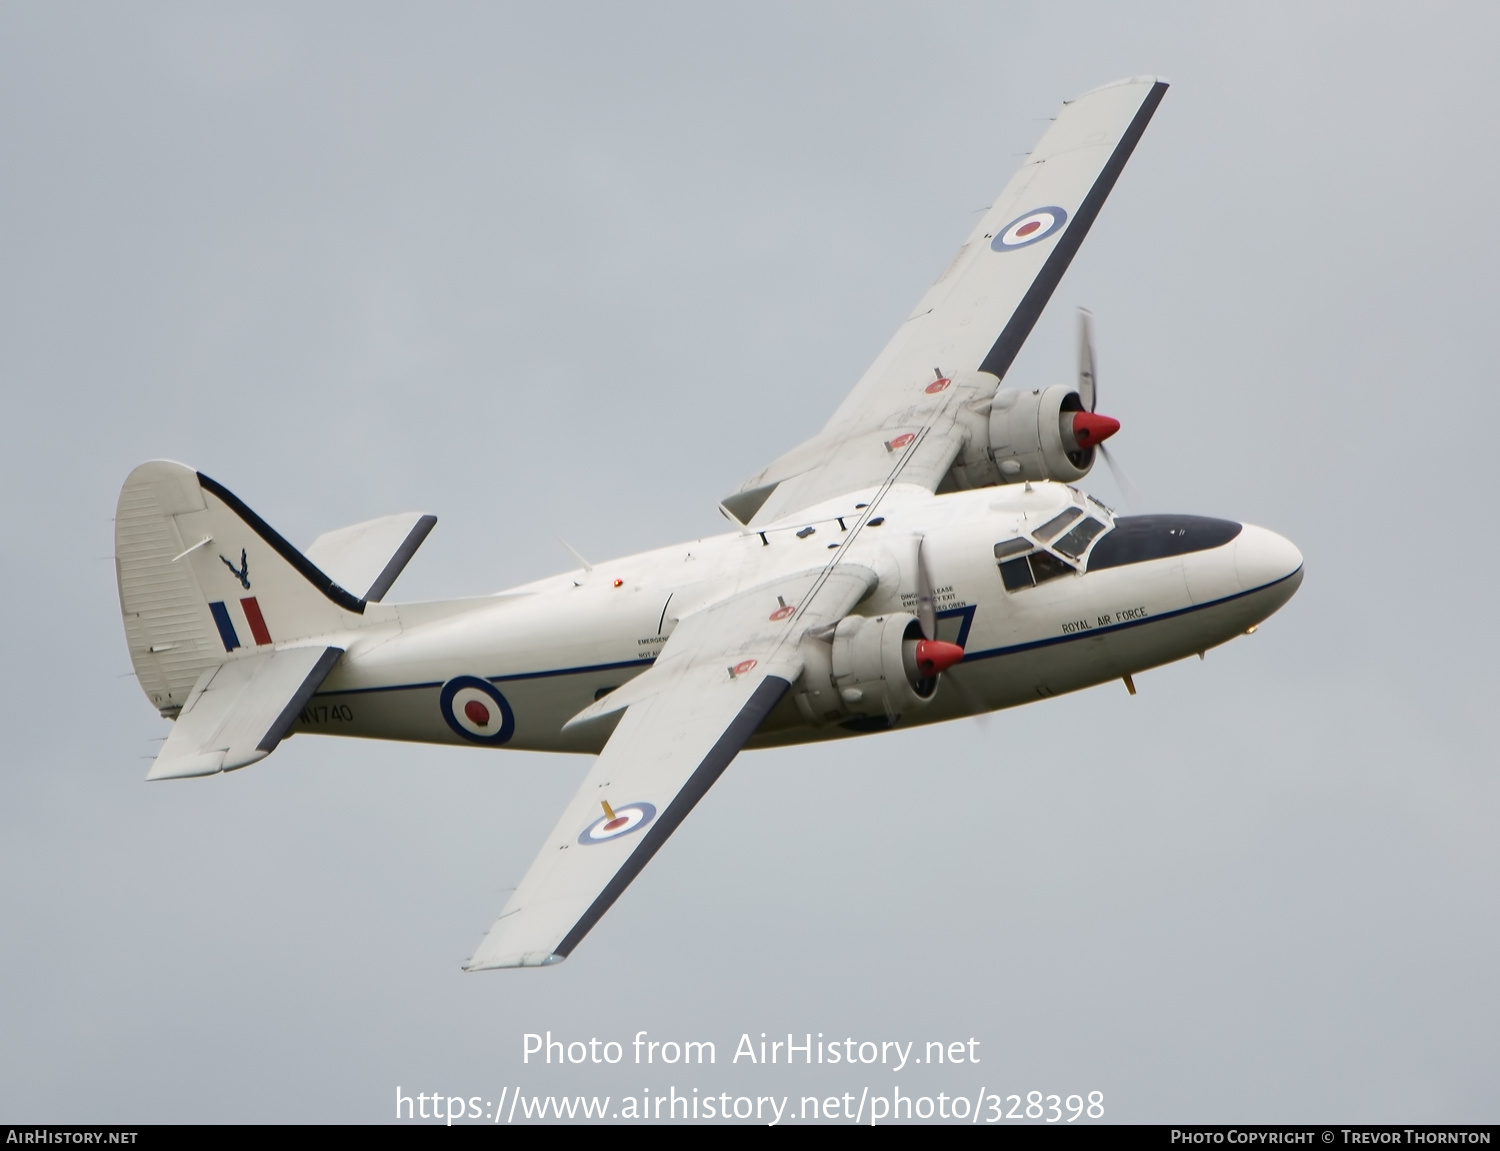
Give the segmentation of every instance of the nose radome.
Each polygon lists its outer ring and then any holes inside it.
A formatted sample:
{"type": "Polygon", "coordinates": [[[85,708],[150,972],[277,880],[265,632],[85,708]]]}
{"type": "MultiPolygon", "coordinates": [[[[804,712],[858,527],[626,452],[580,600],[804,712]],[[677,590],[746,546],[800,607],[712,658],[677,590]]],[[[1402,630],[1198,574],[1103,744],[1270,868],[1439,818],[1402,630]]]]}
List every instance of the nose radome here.
{"type": "Polygon", "coordinates": [[[1249,591],[1275,584],[1295,575],[1295,583],[1300,584],[1304,560],[1300,551],[1287,539],[1266,529],[1246,524],[1234,542],[1236,571],[1242,588],[1249,591]]]}

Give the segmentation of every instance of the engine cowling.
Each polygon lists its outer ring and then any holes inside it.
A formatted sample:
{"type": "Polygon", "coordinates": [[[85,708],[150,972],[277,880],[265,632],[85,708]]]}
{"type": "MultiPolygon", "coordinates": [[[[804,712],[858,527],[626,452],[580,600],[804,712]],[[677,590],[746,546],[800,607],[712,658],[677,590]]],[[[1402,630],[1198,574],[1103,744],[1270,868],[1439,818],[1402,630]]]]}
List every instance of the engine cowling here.
{"type": "Polygon", "coordinates": [[[1069,483],[1082,479],[1094,464],[1096,446],[1120,428],[1117,420],[1086,411],[1077,392],[1061,384],[1034,391],[1025,391],[1002,388],[996,391],[989,414],[989,449],[1002,483],[1050,480],[1069,483]]]}
{"type": "Polygon", "coordinates": [[[891,724],[907,713],[926,706],[935,694],[941,672],[961,659],[964,651],[954,644],[924,639],[919,620],[909,613],[894,613],[877,617],[848,616],[823,637],[807,637],[802,644],[805,666],[795,697],[799,709],[808,721],[821,724],[863,718],[891,724]]]}

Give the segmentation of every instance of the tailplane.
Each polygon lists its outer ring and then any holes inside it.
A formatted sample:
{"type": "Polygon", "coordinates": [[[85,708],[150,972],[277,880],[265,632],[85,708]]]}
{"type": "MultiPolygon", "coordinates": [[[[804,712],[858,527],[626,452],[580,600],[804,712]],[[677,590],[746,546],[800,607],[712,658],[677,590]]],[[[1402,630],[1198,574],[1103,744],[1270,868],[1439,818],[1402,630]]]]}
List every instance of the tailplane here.
{"type": "Polygon", "coordinates": [[[126,480],[118,504],[115,528],[117,579],[129,651],[141,689],[164,716],[184,721],[169,739],[153,778],[227,770],[265,755],[283,735],[291,717],[337,662],[342,637],[371,623],[366,606],[383,595],[436,520],[414,514],[390,517],[320,537],[324,555],[361,588],[353,592],[287,541],[222,485],[183,464],[154,460],[137,467],[126,480]],[[375,553],[384,545],[395,549],[382,558],[375,553]]]}

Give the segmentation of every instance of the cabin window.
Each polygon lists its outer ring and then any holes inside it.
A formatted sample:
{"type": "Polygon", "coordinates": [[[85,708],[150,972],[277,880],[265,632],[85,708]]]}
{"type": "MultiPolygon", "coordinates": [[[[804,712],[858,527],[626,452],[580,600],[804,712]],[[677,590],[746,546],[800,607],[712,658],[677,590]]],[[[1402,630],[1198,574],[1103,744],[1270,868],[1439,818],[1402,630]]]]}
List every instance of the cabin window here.
{"type": "Polygon", "coordinates": [[[1036,551],[1027,540],[1011,540],[994,546],[1004,586],[1009,591],[1021,590],[1060,576],[1072,574],[1075,570],[1064,561],[1044,551],[1036,551]],[[1015,554],[1019,552],[1030,554],[1015,554]]]}
{"type": "Polygon", "coordinates": [[[1086,517],[1060,538],[1053,546],[1061,553],[1074,559],[1078,559],[1084,554],[1095,537],[1105,530],[1104,524],[1091,517],[1086,517]]]}

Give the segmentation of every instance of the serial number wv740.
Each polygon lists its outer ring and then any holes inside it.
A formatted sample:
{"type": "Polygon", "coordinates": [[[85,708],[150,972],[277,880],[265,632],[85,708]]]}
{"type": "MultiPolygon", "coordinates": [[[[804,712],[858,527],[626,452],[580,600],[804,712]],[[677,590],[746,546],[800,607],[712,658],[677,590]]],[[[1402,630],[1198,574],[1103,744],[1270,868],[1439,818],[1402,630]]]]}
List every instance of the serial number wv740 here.
{"type": "Polygon", "coordinates": [[[352,710],[348,704],[310,704],[300,712],[299,719],[303,724],[340,723],[352,722],[354,718],[352,710]]]}

